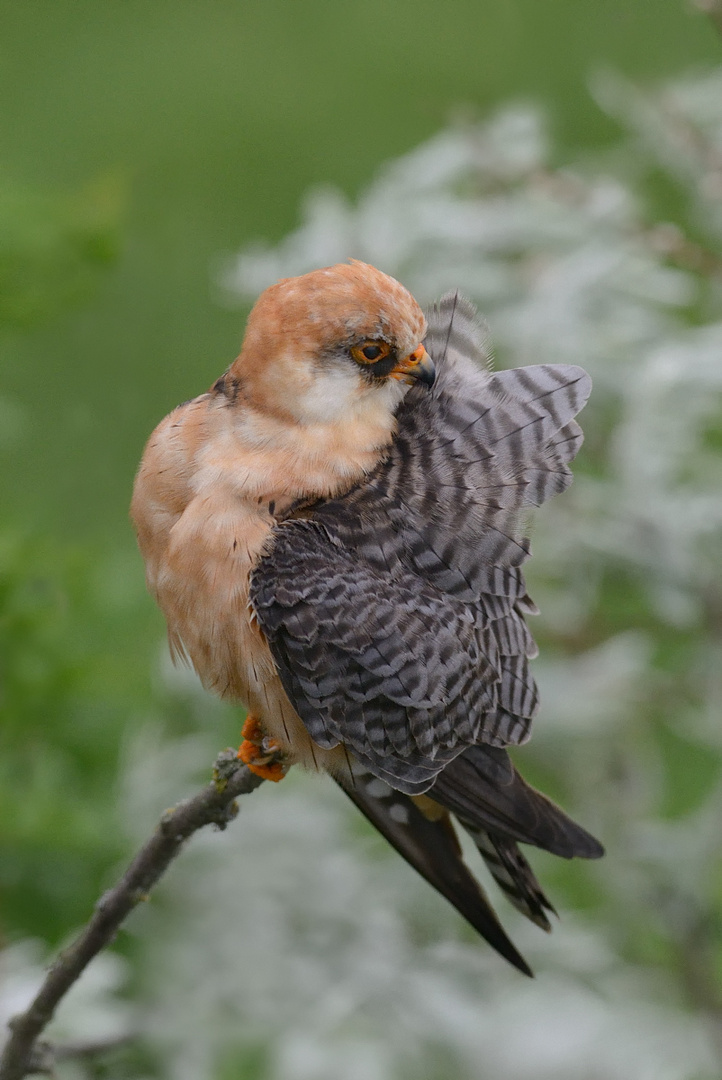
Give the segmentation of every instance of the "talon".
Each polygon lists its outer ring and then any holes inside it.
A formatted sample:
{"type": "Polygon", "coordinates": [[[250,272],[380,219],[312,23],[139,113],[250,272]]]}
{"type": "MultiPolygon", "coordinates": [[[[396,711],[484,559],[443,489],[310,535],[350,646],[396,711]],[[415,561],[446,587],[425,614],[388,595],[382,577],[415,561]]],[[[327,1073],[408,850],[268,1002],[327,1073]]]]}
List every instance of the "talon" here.
{"type": "Polygon", "coordinates": [[[261,747],[264,753],[270,757],[275,756],[281,753],[281,745],[277,739],[266,736],[262,740],[261,747]]]}
{"type": "Polygon", "coordinates": [[[253,772],[264,779],[279,782],[286,775],[286,767],[280,760],[275,760],[281,749],[280,745],[277,740],[264,735],[261,725],[256,717],[249,714],[243,726],[242,733],[244,739],[237,753],[237,757],[253,772]]]}
{"type": "Polygon", "coordinates": [[[284,766],[281,762],[276,761],[263,765],[255,765],[249,764],[248,769],[263,779],[278,782],[282,780],[286,775],[286,771],[284,766]]]}

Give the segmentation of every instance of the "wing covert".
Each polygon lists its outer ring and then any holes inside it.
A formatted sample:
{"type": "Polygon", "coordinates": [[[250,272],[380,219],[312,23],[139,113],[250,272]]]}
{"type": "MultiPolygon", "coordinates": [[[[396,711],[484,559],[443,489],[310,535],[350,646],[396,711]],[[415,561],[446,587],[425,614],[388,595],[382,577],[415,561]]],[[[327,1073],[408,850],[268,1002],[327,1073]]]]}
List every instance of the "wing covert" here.
{"type": "Polygon", "coordinates": [[[316,744],[328,749],[344,742],[355,757],[400,790],[414,794],[427,789],[439,771],[463,749],[477,741],[485,717],[496,709],[501,669],[497,653],[479,630],[472,606],[450,598],[406,570],[384,576],[333,541],[325,529],[313,521],[296,520],[279,526],[272,552],[262,560],[252,577],[251,600],[277,665],[284,688],[316,744]]]}

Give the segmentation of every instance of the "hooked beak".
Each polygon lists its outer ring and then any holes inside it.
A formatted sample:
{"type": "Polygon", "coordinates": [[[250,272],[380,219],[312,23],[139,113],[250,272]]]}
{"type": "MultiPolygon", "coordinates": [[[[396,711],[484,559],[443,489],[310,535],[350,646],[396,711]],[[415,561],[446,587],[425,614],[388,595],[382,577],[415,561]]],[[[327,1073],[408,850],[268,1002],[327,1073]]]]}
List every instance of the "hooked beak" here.
{"type": "Polygon", "coordinates": [[[430,389],[433,385],[435,380],[435,365],[421,343],[414,351],[397,363],[390,373],[391,377],[412,385],[418,382],[430,389]]]}

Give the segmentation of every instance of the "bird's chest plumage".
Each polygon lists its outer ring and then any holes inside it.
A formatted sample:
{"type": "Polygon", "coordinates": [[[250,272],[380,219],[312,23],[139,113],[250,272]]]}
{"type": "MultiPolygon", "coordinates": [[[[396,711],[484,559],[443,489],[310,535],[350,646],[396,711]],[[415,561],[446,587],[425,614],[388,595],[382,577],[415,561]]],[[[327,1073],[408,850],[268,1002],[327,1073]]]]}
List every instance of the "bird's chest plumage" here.
{"type": "Polygon", "coordinates": [[[248,605],[249,577],[271,532],[273,521],[265,505],[254,507],[246,501],[233,498],[219,486],[214,490],[193,499],[170,531],[168,543],[154,582],[154,590],[167,620],[172,644],[186,652],[205,686],[223,696],[249,703],[254,684],[263,685],[271,678],[274,669],[262,635],[252,619],[248,605]]]}
{"type": "Polygon", "coordinates": [[[272,543],[277,519],[296,499],[336,493],[350,486],[374,464],[380,454],[378,433],[368,434],[350,454],[347,431],[345,452],[339,455],[333,431],[322,442],[318,435],[275,447],[269,438],[261,452],[257,444],[263,435],[255,426],[250,432],[231,423],[228,415],[206,396],[176,411],[159,426],[148,445],[136,483],[133,512],[146,565],[148,584],[166,618],[172,653],[189,658],[205,687],[230,700],[241,702],[261,717],[268,731],[296,753],[311,742],[283,689],[271,653],[249,605],[249,575],[272,543]]]}

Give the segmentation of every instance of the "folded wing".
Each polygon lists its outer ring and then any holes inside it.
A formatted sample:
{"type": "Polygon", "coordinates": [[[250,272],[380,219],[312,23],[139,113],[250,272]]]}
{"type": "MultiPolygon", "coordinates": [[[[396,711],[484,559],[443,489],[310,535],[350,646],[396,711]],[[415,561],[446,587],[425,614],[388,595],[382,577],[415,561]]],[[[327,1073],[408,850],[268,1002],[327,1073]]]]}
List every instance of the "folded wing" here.
{"type": "Polygon", "coordinates": [[[482,333],[469,302],[450,296],[430,312],[427,347],[437,363],[438,377],[432,393],[412,387],[398,411],[398,433],[387,456],[371,475],[344,496],[317,503],[275,529],[274,545],[252,574],[251,601],[267,638],[285,689],[314,741],[327,748],[343,742],[358,760],[397,789],[412,794],[427,791],[441,771],[467,748],[479,743],[500,747],[525,741],[537,708],[537,691],[527,663],[536,650],[523,618],[532,609],[520,567],[528,554],[527,511],[570,484],[569,465],[582,439],[574,418],[590,393],[590,378],[578,367],[545,365],[490,374],[483,369],[482,333]]]}

